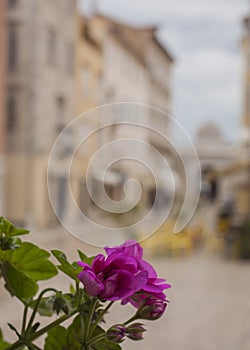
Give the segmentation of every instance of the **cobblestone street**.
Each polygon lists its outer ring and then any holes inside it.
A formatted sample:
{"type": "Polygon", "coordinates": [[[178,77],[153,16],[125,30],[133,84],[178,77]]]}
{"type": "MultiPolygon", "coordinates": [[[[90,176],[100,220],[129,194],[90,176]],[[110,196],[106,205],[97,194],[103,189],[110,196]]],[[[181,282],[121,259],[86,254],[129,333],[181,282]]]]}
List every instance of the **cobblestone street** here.
{"type": "MultiPolygon", "coordinates": [[[[173,259],[161,257],[148,258],[158,270],[160,276],[165,277],[173,286],[168,295],[170,302],[164,318],[154,322],[145,322],[147,330],[144,341],[138,343],[127,340],[123,343],[124,350],[137,349],[150,350],[155,348],[160,349],[183,350],[250,350],[250,266],[249,262],[228,261],[216,256],[209,256],[202,252],[190,257],[178,259],[173,259]]],[[[1,290],[0,295],[1,321],[0,326],[6,331],[5,322],[13,322],[18,325],[20,307],[17,300],[10,299],[6,292],[1,290]]],[[[61,239],[58,248],[72,253],[79,248],[90,254],[101,252],[93,248],[81,247],[79,242],[67,235],[65,239],[61,239]]],[[[114,311],[110,313],[108,323],[112,321],[119,323],[131,316],[132,308],[118,305],[114,305],[114,311]]],[[[63,277],[57,277],[55,284],[66,291],[68,283],[63,277]]],[[[50,243],[51,249],[56,247],[56,243],[50,243]]]]}

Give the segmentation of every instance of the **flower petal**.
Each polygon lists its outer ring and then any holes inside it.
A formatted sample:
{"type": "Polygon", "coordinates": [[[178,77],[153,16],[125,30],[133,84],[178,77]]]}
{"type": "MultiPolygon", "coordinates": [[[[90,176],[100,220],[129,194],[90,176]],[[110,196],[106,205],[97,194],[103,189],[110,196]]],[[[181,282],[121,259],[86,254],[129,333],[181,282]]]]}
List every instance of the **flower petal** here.
{"type": "Polygon", "coordinates": [[[132,257],[124,255],[123,253],[112,253],[107,259],[105,265],[105,271],[109,271],[113,269],[123,269],[128,271],[132,273],[137,273],[138,269],[138,264],[137,260],[132,257]]]}
{"type": "Polygon", "coordinates": [[[104,286],[102,282],[99,280],[98,279],[93,271],[89,270],[84,270],[78,274],[78,277],[83,284],[86,292],[88,294],[91,296],[97,296],[104,290],[104,286]]]}
{"type": "Polygon", "coordinates": [[[110,248],[111,247],[105,247],[105,250],[108,256],[114,253],[122,253],[126,255],[131,256],[137,259],[138,260],[142,259],[143,254],[143,250],[142,248],[136,241],[132,240],[127,240],[126,242],[119,246],[114,247],[110,248]]]}
{"type": "Polygon", "coordinates": [[[105,266],[105,256],[102,254],[98,254],[94,259],[92,263],[92,267],[96,274],[97,274],[103,271],[105,266]]]}
{"type": "Polygon", "coordinates": [[[141,260],[139,263],[140,269],[147,271],[148,273],[149,278],[157,278],[157,273],[151,264],[144,260],[141,260]]]}

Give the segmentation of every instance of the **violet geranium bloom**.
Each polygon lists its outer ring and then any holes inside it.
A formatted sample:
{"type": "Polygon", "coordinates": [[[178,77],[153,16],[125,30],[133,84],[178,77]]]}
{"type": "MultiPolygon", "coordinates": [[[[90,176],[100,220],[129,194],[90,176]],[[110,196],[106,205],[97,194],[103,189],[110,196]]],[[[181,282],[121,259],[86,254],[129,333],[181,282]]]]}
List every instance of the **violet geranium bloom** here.
{"type": "Polygon", "coordinates": [[[151,296],[155,300],[159,299],[160,300],[167,301],[166,296],[163,291],[166,289],[172,288],[170,284],[166,283],[165,279],[158,278],[157,273],[151,264],[141,258],[143,258],[143,250],[141,246],[136,242],[132,240],[129,240],[120,246],[111,248],[104,248],[109,257],[116,253],[122,253],[128,257],[132,257],[136,259],[138,263],[139,269],[148,272],[148,277],[147,282],[140,290],[129,297],[122,300],[122,303],[125,304],[129,302],[137,308],[147,299],[151,296]]]}
{"type": "Polygon", "coordinates": [[[137,308],[141,305],[140,298],[144,303],[145,297],[152,296],[157,299],[165,300],[164,289],[170,288],[170,284],[162,283],[166,280],[157,278],[157,274],[153,267],[147,262],[142,259],[143,255],[143,251],[139,244],[134,241],[130,240],[120,246],[111,248],[106,247],[107,258],[101,254],[96,256],[91,266],[79,260],[78,265],[83,267],[83,271],[79,273],[78,277],[84,286],[86,293],[102,300],[122,300],[122,304],[129,302],[137,308]]]}
{"type": "Polygon", "coordinates": [[[101,254],[97,255],[93,261],[92,266],[80,261],[78,263],[79,266],[83,267],[83,271],[79,273],[78,277],[84,286],[86,293],[102,300],[112,300],[110,301],[121,300],[127,298],[139,290],[147,284],[148,279],[148,275],[147,271],[140,269],[137,260],[131,256],[127,256],[121,252],[117,252],[105,258],[105,256],[101,254]]]}

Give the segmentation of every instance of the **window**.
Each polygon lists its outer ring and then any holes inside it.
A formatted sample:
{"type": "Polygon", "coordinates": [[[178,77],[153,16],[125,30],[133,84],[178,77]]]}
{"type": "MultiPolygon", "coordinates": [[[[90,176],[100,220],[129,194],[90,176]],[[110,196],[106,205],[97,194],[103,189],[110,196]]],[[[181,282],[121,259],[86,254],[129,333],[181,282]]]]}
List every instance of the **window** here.
{"type": "Polygon", "coordinates": [[[48,63],[51,65],[55,65],[57,60],[56,58],[57,50],[57,39],[55,30],[51,29],[48,32],[48,39],[47,37],[48,42],[47,49],[48,63]]]}
{"type": "Polygon", "coordinates": [[[74,73],[74,46],[72,44],[68,44],[67,46],[66,44],[66,72],[70,75],[74,73]]]}
{"type": "Polygon", "coordinates": [[[8,6],[11,8],[15,7],[18,3],[18,0],[8,0],[8,6]]]}
{"type": "Polygon", "coordinates": [[[65,101],[63,97],[61,96],[56,99],[56,130],[57,132],[61,132],[63,129],[65,125],[65,117],[64,119],[65,113],[65,101]]]}
{"type": "Polygon", "coordinates": [[[17,122],[17,109],[18,111],[17,105],[16,92],[12,90],[12,91],[9,92],[9,94],[7,102],[7,129],[9,133],[11,133],[15,130],[17,122]]]}
{"type": "Polygon", "coordinates": [[[9,70],[10,72],[14,71],[17,67],[18,55],[18,28],[17,24],[11,23],[9,24],[8,39],[8,64],[9,70]]]}
{"type": "Polygon", "coordinates": [[[88,99],[90,94],[90,68],[87,66],[86,66],[82,68],[81,73],[81,80],[82,96],[84,99],[88,99]]]}

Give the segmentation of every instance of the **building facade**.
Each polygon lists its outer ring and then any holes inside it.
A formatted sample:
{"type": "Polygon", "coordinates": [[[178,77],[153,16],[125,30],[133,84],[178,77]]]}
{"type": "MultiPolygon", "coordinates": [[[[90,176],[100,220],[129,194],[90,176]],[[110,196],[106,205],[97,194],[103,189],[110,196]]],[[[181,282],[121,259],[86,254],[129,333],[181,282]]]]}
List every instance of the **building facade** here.
{"type": "Polygon", "coordinates": [[[243,146],[250,148],[250,15],[244,18],[243,23],[244,29],[242,41],[243,63],[243,69],[244,75],[243,82],[244,96],[243,101],[242,126],[242,142],[243,146]]]}
{"type": "MultiPolygon", "coordinates": [[[[16,223],[23,224],[27,223],[42,226],[46,226],[55,221],[55,217],[49,203],[47,187],[47,165],[51,148],[58,135],[65,125],[73,118],[75,113],[74,90],[75,48],[75,17],[76,5],[74,0],[58,0],[53,2],[40,0],[9,1],[5,2],[7,7],[7,58],[8,62],[7,99],[7,164],[8,168],[7,181],[7,216],[16,223]]],[[[66,205],[67,195],[64,191],[64,179],[63,174],[55,175],[55,196],[58,196],[58,204],[62,213],[66,205]]]]}
{"type": "MultiPolygon", "coordinates": [[[[102,48],[100,43],[92,34],[89,23],[89,19],[77,14],[76,19],[77,24],[76,39],[75,74],[76,115],[79,120],[79,126],[77,132],[79,142],[95,129],[98,128],[97,112],[95,112],[95,108],[99,106],[100,102],[100,84],[102,76],[103,65],[102,56],[102,48]]],[[[87,215],[91,206],[91,200],[89,196],[86,181],[86,173],[89,162],[97,147],[98,138],[98,134],[93,132],[92,136],[88,137],[81,145],[75,156],[75,163],[78,174],[81,174],[75,187],[75,191],[74,196],[81,211],[87,215]]]]}
{"type": "Polygon", "coordinates": [[[6,170],[5,163],[5,133],[6,111],[6,6],[5,1],[1,1],[0,6],[0,66],[0,78],[1,76],[0,83],[0,211],[1,215],[5,214],[5,174],[6,170]]]}
{"type": "MultiPolygon", "coordinates": [[[[156,147],[152,140],[153,136],[149,129],[152,128],[166,136],[169,131],[169,119],[163,117],[159,111],[154,110],[148,106],[157,107],[169,113],[171,112],[172,78],[171,80],[173,59],[166,48],[157,39],[157,28],[152,27],[140,28],[135,28],[100,15],[96,15],[88,19],[88,32],[101,49],[102,68],[99,81],[99,97],[98,101],[99,105],[112,104],[101,112],[98,119],[99,128],[103,130],[98,134],[97,149],[118,139],[127,138],[141,140],[156,147]],[[129,125],[130,122],[138,124],[138,127],[129,125]],[[109,124],[114,124],[106,128],[102,128],[109,124]],[[132,101],[139,105],[131,105],[132,101]],[[118,105],[111,103],[122,102],[118,105]]],[[[106,191],[110,194],[113,199],[121,200],[124,195],[124,184],[128,178],[137,179],[140,183],[144,183],[146,187],[151,186],[145,179],[145,169],[140,162],[123,161],[114,164],[105,178],[106,191]]],[[[129,154],[151,166],[157,168],[154,157],[151,153],[140,147],[140,142],[136,145],[128,141],[126,145],[117,143],[100,161],[93,174],[95,190],[98,197],[98,179],[102,178],[101,174],[106,168],[105,164],[111,163],[116,159],[122,159],[129,154]]],[[[135,190],[131,184],[131,198],[135,190]]],[[[149,188],[143,189],[143,193],[147,192],[149,188]]],[[[160,167],[156,172],[160,172],[160,167]]]]}

